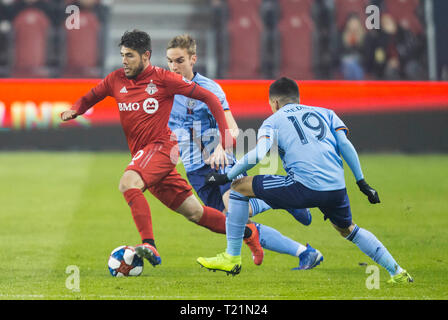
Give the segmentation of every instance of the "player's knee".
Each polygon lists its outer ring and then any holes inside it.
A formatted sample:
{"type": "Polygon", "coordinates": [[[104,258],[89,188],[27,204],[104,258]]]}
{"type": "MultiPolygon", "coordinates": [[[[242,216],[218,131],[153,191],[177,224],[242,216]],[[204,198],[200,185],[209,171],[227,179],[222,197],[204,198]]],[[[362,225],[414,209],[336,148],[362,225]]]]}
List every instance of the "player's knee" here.
{"type": "Polygon", "coordinates": [[[192,222],[197,223],[200,221],[203,214],[203,208],[201,207],[195,207],[195,208],[190,210],[187,214],[184,215],[188,220],[192,222]]]}
{"type": "Polygon", "coordinates": [[[242,193],[244,189],[245,180],[243,180],[247,177],[242,177],[244,178],[237,179],[232,181],[231,185],[231,189],[237,192],[242,193]]]}
{"type": "Polygon", "coordinates": [[[132,189],[131,184],[130,184],[126,181],[120,180],[118,187],[119,191],[122,193],[123,193],[129,190],[130,189],[132,189]]]}
{"type": "Polygon", "coordinates": [[[226,211],[228,210],[229,199],[230,195],[230,190],[227,190],[222,196],[222,200],[226,211]]]}
{"type": "Polygon", "coordinates": [[[144,183],[138,174],[134,172],[126,171],[128,172],[125,172],[120,180],[118,188],[121,193],[123,193],[130,189],[144,189],[144,183]]]}
{"type": "Polygon", "coordinates": [[[334,227],[339,233],[342,237],[347,238],[349,236],[353,229],[355,225],[352,223],[349,227],[343,228],[339,227],[335,225],[333,225],[334,227]]]}
{"type": "Polygon", "coordinates": [[[350,232],[348,228],[344,229],[338,230],[341,236],[345,238],[349,236],[350,234],[350,232]]]}
{"type": "Polygon", "coordinates": [[[203,212],[203,208],[201,204],[199,202],[194,196],[191,196],[185,200],[180,206],[179,208],[175,210],[177,212],[181,214],[187,219],[192,222],[196,223],[199,222],[202,216],[203,212]]]}
{"type": "Polygon", "coordinates": [[[231,189],[245,196],[252,196],[252,178],[254,177],[244,177],[233,181],[231,185],[231,189]]]}

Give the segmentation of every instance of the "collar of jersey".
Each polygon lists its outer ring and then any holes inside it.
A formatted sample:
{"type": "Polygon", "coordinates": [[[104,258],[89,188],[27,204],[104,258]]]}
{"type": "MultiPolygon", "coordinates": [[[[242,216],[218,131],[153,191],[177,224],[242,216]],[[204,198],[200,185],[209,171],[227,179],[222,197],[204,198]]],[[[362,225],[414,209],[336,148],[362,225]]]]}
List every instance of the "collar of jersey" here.
{"type": "Polygon", "coordinates": [[[152,65],[150,64],[133,80],[136,82],[137,82],[143,79],[147,76],[151,74],[154,70],[156,68],[152,65]]]}
{"type": "Polygon", "coordinates": [[[199,77],[199,73],[198,72],[194,72],[194,75],[192,79],[190,80],[193,82],[195,82],[195,78],[198,77],[199,77]]]}
{"type": "Polygon", "coordinates": [[[289,105],[300,105],[296,103],[288,103],[286,104],[279,109],[280,110],[288,106],[289,105]]]}

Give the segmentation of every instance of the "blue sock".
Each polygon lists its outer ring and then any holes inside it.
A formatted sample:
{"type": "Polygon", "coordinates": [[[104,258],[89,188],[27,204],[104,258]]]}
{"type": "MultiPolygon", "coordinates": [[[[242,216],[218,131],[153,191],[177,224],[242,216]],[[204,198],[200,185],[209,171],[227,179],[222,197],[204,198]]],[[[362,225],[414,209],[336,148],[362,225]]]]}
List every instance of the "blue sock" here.
{"type": "Polygon", "coordinates": [[[257,214],[268,210],[272,208],[266,203],[262,200],[255,198],[250,198],[249,200],[251,208],[252,208],[252,216],[258,215],[257,214]]]}
{"type": "Polygon", "coordinates": [[[299,254],[306,250],[306,247],[299,243],[283,235],[278,231],[268,226],[256,223],[260,236],[260,243],[263,248],[280,253],[287,254],[294,256],[299,256],[299,254]]]}
{"type": "Polygon", "coordinates": [[[401,272],[403,270],[397,263],[388,251],[384,246],[372,233],[367,230],[361,228],[356,225],[354,229],[351,233],[346,239],[351,241],[357,245],[359,249],[367,255],[377,263],[383,267],[388,271],[391,276],[393,276],[401,272]]]}
{"type": "Polygon", "coordinates": [[[245,227],[249,217],[249,199],[241,194],[233,190],[230,191],[229,208],[226,220],[226,227],[227,247],[226,252],[233,256],[239,256],[241,252],[245,227]]]}

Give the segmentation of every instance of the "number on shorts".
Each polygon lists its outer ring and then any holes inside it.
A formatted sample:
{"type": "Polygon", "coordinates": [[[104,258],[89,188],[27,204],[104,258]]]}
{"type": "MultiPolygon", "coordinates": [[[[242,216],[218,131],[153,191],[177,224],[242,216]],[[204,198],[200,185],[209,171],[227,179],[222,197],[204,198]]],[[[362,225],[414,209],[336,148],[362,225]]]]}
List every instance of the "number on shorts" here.
{"type": "Polygon", "coordinates": [[[130,165],[134,165],[134,161],[139,159],[140,158],[141,158],[144,153],[144,151],[143,150],[139,150],[134,156],[132,159],[132,161],[128,164],[130,165]]]}

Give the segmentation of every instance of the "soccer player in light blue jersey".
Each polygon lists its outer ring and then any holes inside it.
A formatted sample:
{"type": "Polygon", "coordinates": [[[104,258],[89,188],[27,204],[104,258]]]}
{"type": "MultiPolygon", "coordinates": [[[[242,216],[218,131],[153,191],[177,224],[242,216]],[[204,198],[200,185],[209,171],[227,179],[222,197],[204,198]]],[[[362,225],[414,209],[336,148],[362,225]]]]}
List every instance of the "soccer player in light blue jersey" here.
{"type": "MultiPolygon", "coordinates": [[[[241,178],[232,182],[227,222],[227,250],[213,258],[198,258],[197,262],[208,269],[224,271],[234,275],[241,271],[241,243],[242,227],[248,216],[248,200],[254,196],[263,200],[273,208],[308,208],[317,207],[343,237],[357,245],[359,249],[387,270],[391,276],[389,283],[406,283],[414,281],[406,270],[402,269],[385,247],[371,232],[356,225],[353,221],[344,178],[343,158],[349,166],[361,191],[367,196],[370,203],[375,204],[380,202],[377,191],[370,187],[365,180],[356,150],[347,137],[348,129],[339,117],[332,110],[300,104],[299,89],[295,81],[288,78],[281,78],[271,84],[269,91],[269,103],[274,114],[265,120],[258,133],[257,146],[236,163],[229,172],[223,174],[211,173],[207,178],[208,183],[217,184],[227,183],[254,166],[267,154],[274,142],[278,143],[278,151],[287,175],[262,175],[241,178]]],[[[310,248],[310,259],[318,263],[321,258],[320,252],[310,248]]]]}
{"type": "MultiPolygon", "coordinates": [[[[176,94],[169,122],[169,127],[177,137],[181,158],[189,181],[203,202],[207,205],[222,211],[226,210],[226,204],[230,190],[230,182],[221,186],[214,186],[206,185],[205,178],[210,172],[225,172],[230,170],[231,166],[236,160],[233,155],[227,154],[219,144],[219,133],[216,122],[206,104],[200,101],[176,94]]],[[[216,82],[192,70],[197,59],[195,41],[188,35],[180,35],[172,39],[167,46],[167,58],[169,69],[174,72],[178,73],[188,80],[193,81],[214,93],[219,99],[225,112],[225,116],[233,137],[237,137],[239,130],[230,110],[225,94],[222,89],[216,82]]],[[[244,228],[244,240],[251,250],[255,265],[261,264],[264,256],[263,248],[277,252],[299,257],[299,269],[305,269],[309,268],[307,259],[303,259],[302,253],[308,250],[305,246],[283,235],[271,227],[249,221],[244,228]]],[[[297,209],[293,208],[288,211],[299,221],[305,225],[309,225],[311,221],[311,215],[308,209],[297,209]]],[[[258,199],[254,198],[249,200],[250,215],[253,216],[270,208],[266,203],[258,199]]],[[[188,216],[189,220],[198,220],[198,217],[188,216]]]]}

